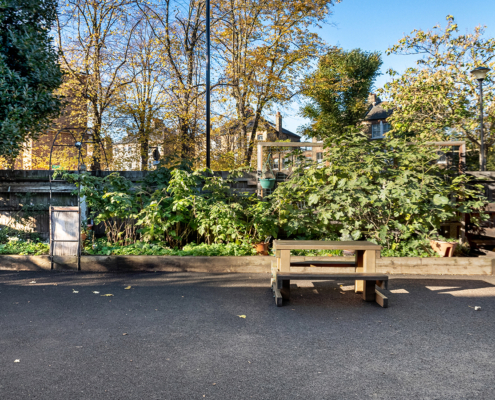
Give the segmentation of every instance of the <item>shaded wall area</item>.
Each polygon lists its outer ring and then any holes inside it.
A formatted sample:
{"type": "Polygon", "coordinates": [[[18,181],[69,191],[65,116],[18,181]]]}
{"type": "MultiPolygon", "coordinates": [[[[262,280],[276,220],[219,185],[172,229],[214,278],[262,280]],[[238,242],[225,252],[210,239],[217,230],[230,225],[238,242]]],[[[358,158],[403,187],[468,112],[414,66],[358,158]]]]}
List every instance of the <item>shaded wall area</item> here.
{"type": "MultiPolygon", "coordinates": [[[[72,193],[77,189],[74,185],[63,182],[52,182],[52,197],[50,202],[50,184],[49,180],[50,170],[0,170],[0,228],[9,227],[17,230],[19,234],[24,235],[30,232],[37,233],[45,240],[49,238],[49,205],[56,206],[78,206],[77,196],[72,193]]],[[[245,173],[240,177],[236,178],[231,186],[233,191],[238,191],[248,194],[256,194],[256,172],[245,173]]],[[[90,174],[103,177],[115,172],[137,184],[144,179],[148,171],[94,171],[90,174]]],[[[104,226],[99,226],[95,228],[97,234],[104,234],[104,226]]],[[[227,171],[218,171],[217,174],[225,178],[229,175],[227,171]]]]}

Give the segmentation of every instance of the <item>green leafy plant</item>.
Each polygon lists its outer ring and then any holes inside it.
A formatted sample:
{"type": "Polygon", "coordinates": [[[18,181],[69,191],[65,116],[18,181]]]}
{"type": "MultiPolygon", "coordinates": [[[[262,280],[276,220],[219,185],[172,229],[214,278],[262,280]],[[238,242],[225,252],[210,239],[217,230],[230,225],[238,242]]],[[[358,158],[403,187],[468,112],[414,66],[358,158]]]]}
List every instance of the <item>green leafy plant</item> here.
{"type": "Polygon", "coordinates": [[[329,142],[324,166],[313,166],[296,174],[291,181],[280,184],[271,197],[273,208],[278,217],[277,223],[288,236],[319,239],[333,235],[349,234],[354,240],[365,239],[380,244],[392,252],[411,255],[432,254],[426,245],[427,239],[438,232],[441,222],[459,219],[461,214],[478,212],[487,203],[480,186],[475,185],[468,176],[455,174],[450,171],[442,169],[435,163],[436,157],[435,150],[429,146],[409,143],[401,139],[370,141],[364,133],[356,132],[344,134],[340,139],[329,142]]]}
{"type": "Polygon", "coordinates": [[[209,244],[204,243],[200,244],[191,243],[186,245],[181,249],[172,249],[161,243],[149,243],[138,241],[132,244],[124,246],[117,246],[103,239],[97,240],[93,245],[86,246],[84,250],[85,254],[98,255],[138,255],[183,256],[238,256],[255,255],[256,253],[249,244],[237,244],[233,243],[223,244],[209,244]]]}
{"type": "Polygon", "coordinates": [[[79,174],[75,174],[65,171],[57,171],[54,175],[55,179],[60,176],[67,181],[81,187],[80,193],[85,199],[86,204],[90,212],[90,219],[94,219],[95,224],[103,223],[108,240],[118,243],[127,244],[136,240],[136,229],[135,225],[137,214],[143,203],[142,194],[141,190],[137,192],[131,181],[116,173],[103,177],[97,177],[87,173],[79,174]]]}
{"type": "Polygon", "coordinates": [[[53,0],[2,0],[0,8],[0,154],[6,158],[13,169],[15,159],[23,148],[23,144],[29,139],[35,139],[50,126],[52,119],[57,117],[62,103],[53,93],[62,83],[62,72],[58,63],[58,55],[53,43],[51,29],[56,19],[57,2],[53,0]]]}
{"type": "Polygon", "coordinates": [[[38,241],[33,242],[29,240],[25,241],[16,237],[12,238],[6,243],[0,244],[0,254],[9,255],[45,255],[49,253],[49,244],[38,241]]]}

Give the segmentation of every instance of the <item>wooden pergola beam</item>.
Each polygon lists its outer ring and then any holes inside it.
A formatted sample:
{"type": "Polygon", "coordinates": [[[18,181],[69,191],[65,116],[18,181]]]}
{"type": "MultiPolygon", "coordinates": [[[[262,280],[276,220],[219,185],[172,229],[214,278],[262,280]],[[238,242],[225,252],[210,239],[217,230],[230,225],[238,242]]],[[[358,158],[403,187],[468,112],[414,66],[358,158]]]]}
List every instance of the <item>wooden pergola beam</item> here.
{"type": "Polygon", "coordinates": [[[323,143],[311,142],[258,142],[257,147],[257,152],[258,156],[257,167],[258,172],[261,173],[262,169],[263,147],[323,147],[324,145],[323,143]]]}

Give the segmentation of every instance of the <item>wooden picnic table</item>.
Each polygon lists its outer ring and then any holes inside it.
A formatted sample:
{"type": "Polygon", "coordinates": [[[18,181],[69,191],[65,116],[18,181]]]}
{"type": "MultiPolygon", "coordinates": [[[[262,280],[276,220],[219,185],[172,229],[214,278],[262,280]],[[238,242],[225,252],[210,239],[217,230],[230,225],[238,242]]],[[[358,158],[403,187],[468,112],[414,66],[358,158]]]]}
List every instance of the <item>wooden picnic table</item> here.
{"type": "Polygon", "coordinates": [[[272,265],[272,288],[277,306],[282,306],[282,300],[290,300],[290,280],[321,280],[344,279],[355,279],[355,293],[362,293],[364,301],[375,301],[383,307],[388,307],[388,299],[374,287],[377,285],[382,288],[386,288],[388,283],[388,275],[376,273],[376,259],[380,257],[381,246],[367,241],[325,241],[303,240],[274,240],[273,245],[276,255],[276,265],[272,265]],[[291,262],[291,250],[350,250],[356,253],[354,260],[346,261],[313,261],[291,262]],[[354,273],[330,273],[318,271],[318,267],[334,267],[354,268],[354,273]],[[311,267],[315,268],[315,273],[303,273],[291,272],[291,267],[311,267]]]}

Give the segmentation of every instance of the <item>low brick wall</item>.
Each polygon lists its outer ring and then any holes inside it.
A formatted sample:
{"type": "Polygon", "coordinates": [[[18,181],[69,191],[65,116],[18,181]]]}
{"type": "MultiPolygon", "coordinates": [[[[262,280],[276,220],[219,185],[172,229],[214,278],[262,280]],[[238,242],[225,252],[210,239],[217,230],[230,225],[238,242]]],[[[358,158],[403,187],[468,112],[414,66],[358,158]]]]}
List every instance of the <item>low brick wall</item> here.
{"type": "MultiPolygon", "coordinates": [[[[252,256],[238,257],[192,257],[164,256],[82,256],[81,261],[81,271],[86,272],[140,272],[144,271],[179,272],[239,273],[270,273],[271,264],[275,257],[252,256]]],[[[391,274],[440,275],[495,275],[495,259],[486,257],[474,258],[430,258],[384,257],[377,260],[377,272],[391,274]]],[[[50,270],[51,266],[48,256],[35,256],[1,255],[0,260],[0,270],[29,271],[50,270]]],[[[76,270],[76,257],[56,257],[54,266],[54,270],[76,270]]],[[[324,260],[340,261],[353,259],[348,257],[291,257],[295,261],[324,260]]],[[[349,272],[354,272],[352,268],[319,268],[318,271],[349,272]]],[[[310,267],[293,268],[293,272],[306,272],[310,267]]]]}

